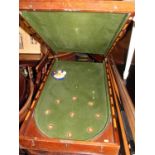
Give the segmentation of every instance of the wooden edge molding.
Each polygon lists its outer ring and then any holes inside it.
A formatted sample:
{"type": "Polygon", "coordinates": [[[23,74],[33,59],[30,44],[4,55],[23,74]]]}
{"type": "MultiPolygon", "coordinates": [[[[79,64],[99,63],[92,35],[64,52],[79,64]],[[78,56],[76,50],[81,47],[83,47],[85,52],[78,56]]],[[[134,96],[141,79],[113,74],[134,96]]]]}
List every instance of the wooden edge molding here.
{"type": "Polygon", "coordinates": [[[123,140],[123,144],[125,152],[126,155],[130,155],[130,152],[127,138],[124,126],[123,121],[121,114],[121,112],[119,106],[119,102],[116,96],[116,92],[114,86],[114,78],[112,73],[110,69],[110,65],[108,63],[107,65],[107,69],[109,70],[110,78],[111,80],[113,93],[115,106],[116,108],[118,119],[121,132],[122,140],[123,140]]]}
{"type": "Polygon", "coordinates": [[[114,139],[116,143],[120,144],[120,143],[119,139],[118,134],[115,133],[119,131],[118,130],[116,119],[115,109],[114,104],[114,100],[113,95],[111,82],[110,77],[110,75],[107,64],[106,63],[106,68],[107,80],[109,97],[110,103],[110,107],[112,120],[113,126],[114,139]]]}
{"type": "Polygon", "coordinates": [[[134,13],[131,14],[130,15],[129,13],[128,18],[121,30],[118,35],[115,39],[110,49],[107,53],[105,57],[108,57],[109,54],[110,56],[111,52],[112,52],[119,41],[125,34],[127,29],[129,25],[133,19],[134,15],[134,13]]]}
{"type": "Polygon", "coordinates": [[[101,0],[95,1],[97,0],[43,0],[45,1],[39,0],[38,1],[34,0],[29,1],[27,0],[20,0],[19,3],[19,9],[21,10],[44,11],[75,11],[94,12],[106,12],[125,13],[129,13],[129,12],[133,13],[135,9],[134,5],[135,5],[133,0],[123,1],[117,1],[101,0]]]}
{"type": "Polygon", "coordinates": [[[32,137],[20,136],[19,140],[20,144],[20,147],[23,148],[27,149],[28,148],[35,150],[39,150],[38,149],[42,151],[46,151],[50,152],[50,151],[54,152],[73,153],[88,153],[89,151],[89,155],[91,153],[97,153],[109,155],[115,155],[118,153],[119,149],[119,145],[114,143],[101,142],[85,141],[80,141],[64,140],[52,139],[46,140],[40,139],[36,137],[30,138],[32,137]]]}

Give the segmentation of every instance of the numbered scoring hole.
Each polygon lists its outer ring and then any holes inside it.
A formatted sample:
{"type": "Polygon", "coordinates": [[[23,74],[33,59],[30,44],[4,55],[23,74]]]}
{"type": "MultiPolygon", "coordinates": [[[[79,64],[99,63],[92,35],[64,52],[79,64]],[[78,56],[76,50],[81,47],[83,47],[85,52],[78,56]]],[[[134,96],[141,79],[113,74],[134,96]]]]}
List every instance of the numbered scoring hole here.
{"type": "Polygon", "coordinates": [[[100,113],[96,113],[95,115],[96,119],[100,119],[101,118],[101,114],[100,113]]]}
{"type": "Polygon", "coordinates": [[[54,124],[50,123],[49,125],[48,123],[48,129],[50,130],[54,129],[54,124]]]}
{"type": "Polygon", "coordinates": [[[88,127],[87,130],[88,133],[92,133],[93,132],[93,128],[92,127],[88,127]]]}
{"type": "Polygon", "coordinates": [[[88,102],[88,106],[93,106],[94,104],[94,102],[90,101],[88,102]]]}
{"type": "Polygon", "coordinates": [[[61,99],[56,99],[56,104],[59,105],[61,101],[59,100],[61,99]]]}
{"type": "Polygon", "coordinates": [[[72,119],[75,115],[75,112],[70,112],[69,115],[72,119]]]}
{"type": "Polygon", "coordinates": [[[48,109],[46,110],[45,111],[45,115],[48,115],[52,112],[50,111],[52,110],[48,109]]]}
{"type": "Polygon", "coordinates": [[[72,136],[72,131],[71,133],[70,131],[66,133],[66,137],[69,138],[73,137],[72,136]]]}
{"type": "Polygon", "coordinates": [[[72,99],[72,101],[76,101],[77,100],[77,96],[73,96],[72,99]]]}

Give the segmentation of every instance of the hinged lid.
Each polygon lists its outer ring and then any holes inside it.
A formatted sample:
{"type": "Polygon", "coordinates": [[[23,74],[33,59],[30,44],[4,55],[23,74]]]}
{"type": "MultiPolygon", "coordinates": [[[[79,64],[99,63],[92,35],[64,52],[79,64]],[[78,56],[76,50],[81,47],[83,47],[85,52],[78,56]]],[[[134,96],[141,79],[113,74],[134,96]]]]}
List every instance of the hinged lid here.
{"type": "MultiPolygon", "coordinates": [[[[21,10],[22,17],[28,22],[31,26],[41,37],[46,43],[55,53],[62,52],[72,52],[87,53],[100,54],[107,55],[107,53],[111,48],[118,35],[122,29],[129,18],[129,14],[125,12],[125,13],[96,12],[94,11],[92,12],[87,10],[87,12],[83,11],[72,11],[67,9],[67,8],[59,11],[53,10],[35,10],[33,7],[33,11],[28,9],[21,10]]],[[[51,2],[51,8],[54,6],[54,1],[52,6],[51,2]]]]}

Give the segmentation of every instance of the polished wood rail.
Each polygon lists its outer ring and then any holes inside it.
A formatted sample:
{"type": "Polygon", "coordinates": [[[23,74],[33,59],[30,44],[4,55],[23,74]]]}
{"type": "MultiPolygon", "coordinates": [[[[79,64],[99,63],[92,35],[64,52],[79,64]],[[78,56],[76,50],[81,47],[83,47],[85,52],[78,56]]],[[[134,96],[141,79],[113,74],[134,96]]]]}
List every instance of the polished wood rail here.
{"type": "Polygon", "coordinates": [[[134,0],[123,1],[109,0],[36,0],[20,0],[19,5],[20,10],[24,10],[43,11],[76,11],[95,12],[108,12],[113,13],[111,12],[120,13],[133,13],[134,11],[134,0]]]}
{"type": "Polygon", "coordinates": [[[110,76],[112,88],[114,98],[116,110],[117,112],[119,124],[121,132],[122,139],[125,153],[126,155],[130,155],[130,152],[127,138],[124,125],[123,122],[122,116],[121,113],[119,106],[119,101],[117,97],[118,93],[118,90],[114,89],[116,88],[116,85],[113,73],[112,72],[110,65],[107,63],[106,66],[108,70],[110,76]]]}
{"type": "Polygon", "coordinates": [[[115,80],[114,84],[117,95],[121,98],[124,109],[125,112],[128,120],[131,131],[134,141],[135,141],[135,111],[134,104],[133,104],[131,99],[128,93],[124,83],[119,73],[118,72],[118,71],[114,62],[113,59],[109,59],[111,66],[110,68],[113,73],[115,80]]]}

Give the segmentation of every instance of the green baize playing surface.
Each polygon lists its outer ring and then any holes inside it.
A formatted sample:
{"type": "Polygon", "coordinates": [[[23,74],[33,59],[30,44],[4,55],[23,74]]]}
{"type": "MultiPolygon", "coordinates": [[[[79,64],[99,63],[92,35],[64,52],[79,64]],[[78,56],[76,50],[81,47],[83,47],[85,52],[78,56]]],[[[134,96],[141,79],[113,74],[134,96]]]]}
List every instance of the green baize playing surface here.
{"type": "Polygon", "coordinates": [[[113,43],[125,22],[127,18],[127,14],[110,13],[80,12],[58,12],[40,11],[42,12],[34,11],[22,11],[22,15],[26,20],[32,27],[42,38],[55,53],[62,52],[67,52],[90,53],[101,54],[106,55],[113,43]]]}
{"type": "Polygon", "coordinates": [[[105,128],[108,123],[110,115],[109,100],[106,74],[105,67],[104,63],[81,62],[61,61],[56,61],[51,69],[45,85],[42,92],[37,104],[34,115],[36,124],[39,129],[41,133],[51,138],[67,139],[78,140],[88,140],[93,138],[101,133],[105,128]],[[57,80],[52,77],[52,72],[62,69],[66,71],[67,73],[64,80],[57,80]]]}

